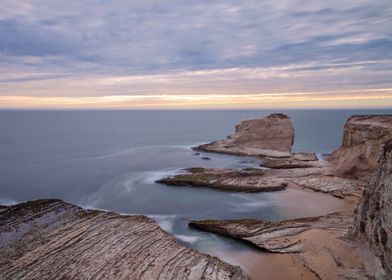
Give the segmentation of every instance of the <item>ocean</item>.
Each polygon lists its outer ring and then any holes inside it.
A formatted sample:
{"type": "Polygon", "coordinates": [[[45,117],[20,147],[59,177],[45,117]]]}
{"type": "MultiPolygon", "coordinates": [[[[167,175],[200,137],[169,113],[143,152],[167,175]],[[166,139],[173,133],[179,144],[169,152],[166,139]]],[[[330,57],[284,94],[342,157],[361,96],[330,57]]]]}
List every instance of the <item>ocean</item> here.
{"type": "MultiPolygon", "coordinates": [[[[249,258],[244,260],[238,252],[247,252],[251,254],[262,254],[242,243],[188,228],[187,224],[190,220],[251,218],[269,220],[275,220],[314,215],[320,215],[344,209],[348,206],[345,201],[320,193],[289,189],[281,192],[259,193],[254,194],[222,192],[208,189],[185,187],[172,187],[158,184],[153,181],[165,176],[173,174],[186,167],[214,167],[235,168],[258,167],[258,162],[253,159],[209,153],[194,154],[190,147],[225,137],[234,132],[234,125],[245,119],[261,117],[277,111],[257,110],[133,111],[50,111],[16,111],[0,111],[0,204],[10,204],[40,198],[58,198],[83,207],[108,210],[126,214],[144,214],[156,220],[162,228],[175,236],[177,240],[187,246],[219,257],[231,263],[243,266],[248,272],[253,269],[249,263],[249,258]],[[212,160],[202,160],[205,155],[212,160]]],[[[392,114],[392,110],[280,110],[292,117],[295,127],[295,151],[313,151],[320,155],[329,153],[341,145],[343,126],[348,117],[355,114],[392,114]]]]}

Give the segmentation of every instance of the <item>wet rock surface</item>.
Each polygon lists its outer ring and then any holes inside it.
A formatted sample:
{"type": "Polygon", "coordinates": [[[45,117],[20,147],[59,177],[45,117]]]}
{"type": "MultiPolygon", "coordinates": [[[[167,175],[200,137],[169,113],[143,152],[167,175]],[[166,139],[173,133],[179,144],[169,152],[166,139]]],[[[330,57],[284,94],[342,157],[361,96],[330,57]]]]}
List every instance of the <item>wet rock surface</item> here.
{"type": "Polygon", "coordinates": [[[235,133],[226,139],[222,140],[214,141],[208,144],[201,145],[193,149],[197,150],[222,153],[237,155],[244,155],[280,157],[285,157],[290,156],[290,152],[294,141],[294,128],[290,118],[286,115],[282,114],[272,114],[264,118],[248,120],[243,121],[235,127],[235,133]]]}
{"type": "Polygon", "coordinates": [[[0,214],[0,279],[180,279],[247,279],[240,268],[232,266],[218,259],[185,247],[164,231],[152,220],[140,215],[128,216],[107,212],[92,210],[86,210],[59,200],[39,200],[19,204],[5,208],[0,214]]]}
{"type": "Polygon", "coordinates": [[[380,257],[384,267],[388,275],[388,279],[392,279],[392,139],[384,145],[383,153],[380,162],[380,166],[371,177],[368,186],[365,190],[359,205],[358,211],[352,231],[353,235],[360,240],[366,242],[380,257]]]}
{"type": "Polygon", "coordinates": [[[336,166],[335,171],[337,175],[341,176],[358,178],[366,181],[369,175],[377,168],[379,160],[381,156],[385,142],[392,138],[392,115],[363,115],[361,116],[353,116],[348,119],[344,127],[343,142],[341,147],[332,153],[328,160],[336,166]]]}

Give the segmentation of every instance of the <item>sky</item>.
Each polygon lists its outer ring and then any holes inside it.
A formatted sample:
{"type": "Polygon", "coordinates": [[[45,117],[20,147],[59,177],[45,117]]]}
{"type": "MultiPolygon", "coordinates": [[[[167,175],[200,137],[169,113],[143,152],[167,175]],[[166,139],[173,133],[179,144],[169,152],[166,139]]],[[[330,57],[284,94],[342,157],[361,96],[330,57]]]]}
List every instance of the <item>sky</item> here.
{"type": "Polygon", "coordinates": [[[0,12],[0,109],[43,108],[161,109],[250,108],[392,108],[392,0],[258,0],[216,0],[169,0],[165,1],[85,0],[74,1],[42,0],[2,0],[0,12]]]}

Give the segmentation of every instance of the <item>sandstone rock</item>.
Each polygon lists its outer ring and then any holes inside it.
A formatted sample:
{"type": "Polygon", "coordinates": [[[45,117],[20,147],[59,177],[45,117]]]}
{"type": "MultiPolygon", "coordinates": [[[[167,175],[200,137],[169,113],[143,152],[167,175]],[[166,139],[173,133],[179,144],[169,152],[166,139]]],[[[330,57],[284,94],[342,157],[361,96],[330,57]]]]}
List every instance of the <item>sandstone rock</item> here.
{"type": "Polygon", "coordinates": [[[227,139],[215,141],[208,144],[201,145],[193,149],[199,150],[239,155],[262,155],[269,156],[286,157],[290,156],[290,152],[294,141],[294,127],[289,117],[283,114],[272,114],[264,118],[248,120],[243,121],[235,127],[235,133],[227,138],[227,139]]]}
{"type": "Polygon", "coordinates": [[[277,179],[272,181],[263,179],[262,177],[265,171],[261,169],[248,168],[240,170],[226,169],[208,169],[197,167],[195,168],[183,169],[187,173],[167,177],[156,181],[156,182],[173,186],[183,186],[204,187],[216,189],[224,191],[247,192],[255,192],[278,191],[286,189],[286,184],[281,180],[277,179]]]}
{"type": "Polygon", "coordinates": [[[141,215],[128,216],[107,212],[91,210],[84,210],[76,206],[57,200],[37,200],[8,207],[0,215],[0,279],[154,279],[247,279],[239,267],[234,267],[216,258],[203,254],[179,244],[174,238],[162,230],[153,220],[141,215]]]}
{"type": "Polygon", "coordinates": [[[194,221],[190,223],[190,226],[206,231],[242,240],[252,244],[257,247],[272,253],[290,253],[296,258],[306,267],[315,274],[318,279],[383,279],[384,272],[378,259],[367,247],[355,242],[350,241],[346,238],[350,224],[353,222],[352,213],[336,213],[325,216],[305,218],[275,222],[252,220],[215,221],[211,220],[203,221],[194,221]]]}
{"type": "Polygon", "coordinates": [[[317,161],[318,159],[316,154],[312,152],[293,152],[291,156],[293,160],[304,161],[317,161]]]}
{"type": "Polygon", "coordinates": [[[329,159],[330,162],[336,165],[335,171],[337,175],[358,178],[366,181],[369,175],[375,170],[378,165],[378,161],[382,153],[383,146],[386,141],[392,138],[392,115],[367,115],[363,116],[353,116],[349,118],[345,125],[344,130],[343,142],[341,148],[332,153],[329,159]]]}
{"type": "Polygon", "coordinates": [[[261,166],[274,169],[284,169],[301,168],[318,167],[323,165],[324,164],[317,161],[308,161],[298,160],[291,158],[275,158],[265,157],[262,159],[263,163],[262,162],[261,166]]]}
{"type": "Polygon", "coordinates": [[[358,208],[358,211],[352,231],[355,236],[369,244],[381,258],[384,267],[388,275],[388,279],[392,279],[392,139],[385,144],[381,158],[379,167],[374,174],[370,178],[368,186],[365,190],[358,208]]]}

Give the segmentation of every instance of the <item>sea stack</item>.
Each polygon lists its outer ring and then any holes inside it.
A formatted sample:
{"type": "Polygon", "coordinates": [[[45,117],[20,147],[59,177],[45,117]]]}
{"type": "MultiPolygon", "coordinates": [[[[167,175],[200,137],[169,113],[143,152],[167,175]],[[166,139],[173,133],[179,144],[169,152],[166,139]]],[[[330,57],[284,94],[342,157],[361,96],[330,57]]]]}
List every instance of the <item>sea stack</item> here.
{"type": "Polygon", "coordinates": [[[293,124],[291,120],[286,114],[276,113],[263,118],[257,119],[245,120],[235,126],[235,133],[226,139],[214,141],[210,143],[198,146],[194,149],[198,150],[223,153],[238,155],[260,156],[283,157],[289,157],[294,141],[294,137],[295,133],[293,124]]]}
{"type": "Polygon", "coordinates": [[[329,158],[330,162],[335,165],[335,171],[337,175],[341,176],[358,178],[359,179],[367,180],[368,176],[376,169],[383,150],[384,145],[387,140],[392,139],[392,115],[357,115],[349,118],[344,127],[343,143],[339,149],[333,152],[329,158]]]}

